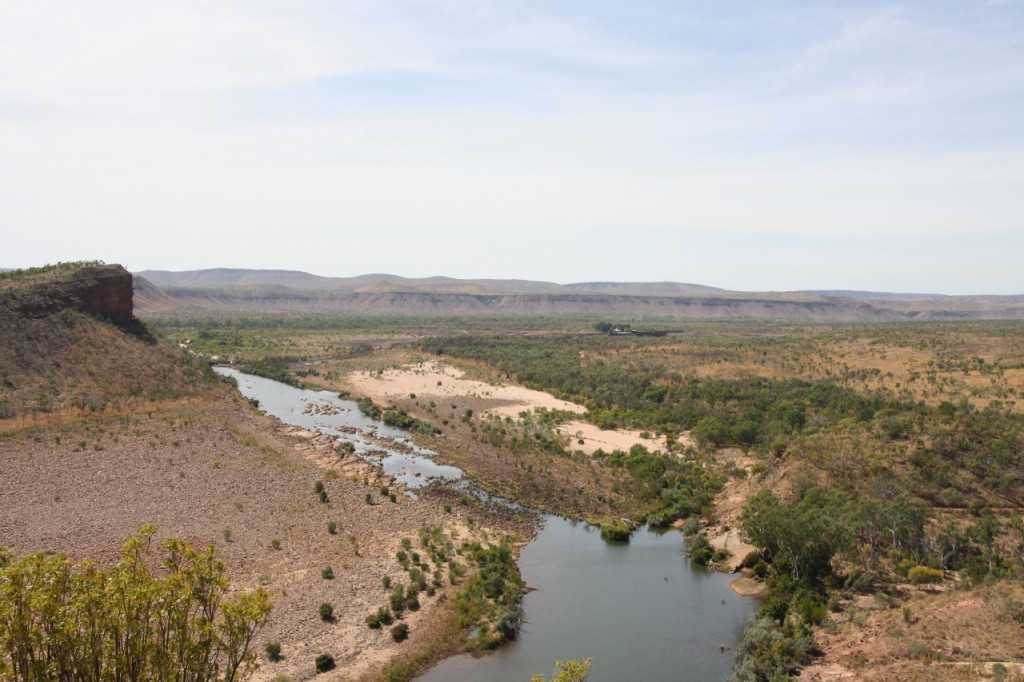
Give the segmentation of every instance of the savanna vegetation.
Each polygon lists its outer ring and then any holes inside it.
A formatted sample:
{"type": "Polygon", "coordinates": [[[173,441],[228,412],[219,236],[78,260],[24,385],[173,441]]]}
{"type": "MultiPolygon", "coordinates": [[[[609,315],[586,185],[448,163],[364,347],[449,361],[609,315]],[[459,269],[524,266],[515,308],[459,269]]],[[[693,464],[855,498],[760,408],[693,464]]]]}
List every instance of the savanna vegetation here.
{"type": "MultiPolygon", "coordinates": [[[[502,488],[529,501],[537,473],[556,486],[558,480],[594,482],[576,492],[567,484],[543,500],[570,515],[640,519],[663,525],[684,517],[737,528],[757,550],[743,560],[746,574],[769,585],[770,593],[739,647],[735,680],[769,680],[788,675],[814,660],[822,627],[839,622],[861,595],[883,595],[894,604],[915,603],[913,589],[988,589],[992,584],[1018,583],[1024,569],[1024,525],[1020,517],[1024,480],[1024,325],[1018,322],[913,323],[829,325],[730,323],[688,324],[666,336],[611,335],[608,323],[595,332],[575,320],[518,330],[489,329],[480,321],[466,323],[459,335],[404,319],[399,333],[382,320],[380,328],[275,327],[282,370],[294,380],[321,386],[343,385],[343,374],[357,368],[377,370],[415,360],[442,359],[493,383],[513,381],[586,406],[586,419],[601,428],[633,428],[664,438],[663,444],[583,456],[555,428],[572,416],[556,412],[501,418],[412,397],[401,406],[410,417],[440,427],[448,437],[511,454],[521,486],[502,488]],[[747,501],[731,507],[722,504],[724,490],[747,501]],[[581,495],[602,506],[588,507],[577,500],[581,495]]],[[[176,339],[192,338],[192,349],[247,329],[207,320],[197,327],[164,324],[163,332],[176,339]]],[[[953,646],[912,660],[958,660],[953,646]]],[[[266,345],[256,344],[241,354],[255,358],[266,345]]],[[[711,547],[694,555],[714,556],[711,547]]]]}

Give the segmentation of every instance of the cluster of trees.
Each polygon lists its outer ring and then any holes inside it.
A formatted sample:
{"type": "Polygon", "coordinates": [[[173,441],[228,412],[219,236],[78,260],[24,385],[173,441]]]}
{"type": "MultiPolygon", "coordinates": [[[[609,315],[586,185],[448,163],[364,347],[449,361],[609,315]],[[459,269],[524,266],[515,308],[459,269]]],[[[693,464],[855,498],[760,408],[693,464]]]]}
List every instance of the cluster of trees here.
{"type": "Polygon", "coordinates": [[[997,400],[982,409],[967,402],[927,404],[879,387],[867,391],[855,385],[859,369],[820,379],[776,379],[754,376],[736,379],[684,376],[671,371],[664,356],[643,352],[648,341],[630,337],[555,334],[531,336],[470,335],[430,338],[419,344],[423,350],[486,362],[518,382],[588,406],[588,419],[602,428],[634,427],[664,434],[671,439],[686,429],[703,445],[715,447],[737,446],[780,455],[807,435],[828,431],[859,431],[883,446],[903,447],[915,471],[911,485],[914,494],[939,506],[967,506],[979,496],[997,497],[1011,504],[1024,504],[1024,418],[997,400]]]}
{"type": "Polygon", "coordinates": [[[476,565],[478,570],[467,582],[457,598],[460,628],[483,622],[478,629],[477,644],[480,648],[490,649],[516,637],[521,619],[521,601],[525,586],[515,561],[511,544],[507,539],[499,544],[484,547],[477,541],[464,544],[461,549],[464,555],[476,565]]]}
{"type": "Polygon", "coordinates": [[[708,513],[715,495],[721,488],[724,481],[722,477],[695,461],[681,459],[674,455],[659,452],[651,453],[642,444],[636,444],[628,452],[616,451],[608,453],[598,449],[592,457],[610,466],[625,469],[631,474],[627,491],[633,498],[653,508],[646,521],[655,527],[663,527],[680,518],[708,513]]]}
{"type": "Polygon", "coordinates": [[[867,421],[883,408],[902,411],[908,407],[882,390],[866,397],[844,386],[836,379],[812,381],[799,379],[777,380],[760,377],[728,379],[685,377],[667,370],[663,363],[632,354],[627,362],[585,361],[579,350],[613,351],[638,340],[570,335],[550,335],[542,337],[463,336],[429,339],[420,344],[424,350],[488,362],[525,385],[585,404],[591,412],[590,419],[603,428],[628,427],[669,431],[690,430],[711,445],[769,445],[775,438],[800,432],[807,425],[821,426],[847,419],[867,421]]]}
{"type": "Polygon", "coordinates": [[[931,523],[933,512],[929,506],[911,501],[899,494],[886,498],[850,495],[835,489],[827,490],[812,486],[796,499],[784,503],[771,490],[764,490],[747,500],[741,515],[742,531],[747,540],[760,549],[760,558],[771,565],[778,584],[796,585],[804,589],[822,590],[838,560],[853,573],[869,571],[879,576],[892,570],[906,576],[910,568],[918,565],[944,571],[963,571],[968,580],[979,581],[991,576],[1001,577],[1024,573],[1024,520],[1017,514],[1002,522],[989,508],[981,508],[970,523],[957,523],[951,520],[936,524],[931,523]]]}
{"type": "Polygon", "coordinates": [[[154,528],[147,525],[125,543],[120,561],[109,569],[93,562],[74,564],[63,555],[30,554],[18,557],[6,551],[0,552],[0,678],[27,682],[31,680],[73,680],[77,682],[132,682],[157,679],[196,682],[231,682],[245,678],[255,667],[254,638],[268,620],[272,605],[265,590],[229,595],[229,581],[212,548],[197,551],[178,538],[160,543],[163,550],[162,572],[152,573],[154,528]]]}
{"type": "Polygon", "coordinates": [[[871,588],[899,577],[918,583],[942,581],[945,571],[960,570],[966,585],[1024,573],[1024,521],[1017,515],[1002,523],[988,508],[981,509],[970,523],[931,524],[932,509],[898,494],[887,497],[851,494],[811,486],[795,499],[785,502],[768,489],[749,498],[740,517],[745,538],[760,550],[743,562],[756,576],[767,577],[771,595],[742,637],[733,678],[734,682],[765,681],[788,675],[809,661],[815,650],[812,629],[824,620],[827,603],[840,592],[871,588]],[[837,565],[843,567],[846,575],[835,575],[837,565]]]}

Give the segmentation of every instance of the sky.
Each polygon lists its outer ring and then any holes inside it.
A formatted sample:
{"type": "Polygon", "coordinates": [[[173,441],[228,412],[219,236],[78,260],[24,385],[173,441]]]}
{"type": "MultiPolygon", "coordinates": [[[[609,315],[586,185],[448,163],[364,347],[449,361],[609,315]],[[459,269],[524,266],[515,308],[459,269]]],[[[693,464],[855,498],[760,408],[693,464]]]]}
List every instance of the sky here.
{"type": "Polygon", "coordinates": [[[1024,0],[940,0],[885,2],[528,0],[311,0],[91,1],[0,0],[0,267],[19,268],[61,261],[98,259],[137,270],[223,267],[301,270],[327,276],[390,273],[410,277],[514,278],[553,281],[680,281],[748,291],[839,289],[960,294],[1024,294],[1024,0]]]}

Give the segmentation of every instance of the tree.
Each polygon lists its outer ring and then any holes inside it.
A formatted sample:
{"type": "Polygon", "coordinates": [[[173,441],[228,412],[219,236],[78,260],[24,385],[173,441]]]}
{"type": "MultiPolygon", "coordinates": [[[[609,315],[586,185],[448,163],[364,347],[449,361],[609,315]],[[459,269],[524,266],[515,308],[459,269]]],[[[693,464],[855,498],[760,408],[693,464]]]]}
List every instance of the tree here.
{"type": "Polygon", "coordinates": [[[783,504],[773,492],[765,490],[748,499],[741,516],[744,537],[758,548],[780,568],[786,569],[794,579],[812,582],[830,574],[832,557],[847,545],[846,529],[836,514],[841,504],[816,488],[811,488],[800,501],[783,504]]]}
{"type": "Polygon", "coordinates": [[[262,590],[228,596],[230,586],[221,561],[215,557],[213,547],[197,551],[181,540],[170,539],[160,545],[166,554],[160,577],[150,572],[154,526],[146,525],[124,544],[121,560],[108,570],[88,561],[74,565],[63,555],[32,554],[19,557],[0,551],[0,678],[18,681],[54,679],[96,682],[111,680],[131,682],[154,679],[177,679],[192,682],[234,682],[247,676],[256,666],[252,644],[258,631],[267,623],[272,606],[268,594],[262,590]]]}

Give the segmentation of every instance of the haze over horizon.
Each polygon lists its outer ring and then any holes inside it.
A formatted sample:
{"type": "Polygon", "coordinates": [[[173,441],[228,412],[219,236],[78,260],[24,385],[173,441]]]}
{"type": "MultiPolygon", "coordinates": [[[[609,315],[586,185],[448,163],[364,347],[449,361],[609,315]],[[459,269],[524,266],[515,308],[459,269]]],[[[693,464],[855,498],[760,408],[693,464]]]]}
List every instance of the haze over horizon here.
{"type": "Polygon", "coordinates": [[[13,268],[92,258],[140,270],[191,270],[217,267],[285,269],[339,277],[378,272],[403,276],[584,281],[677,281],[744,291],[835,289],[953,294],[1024,294],[1024,4],[1018,0],[798,4],[779,0],[686,7],[673,3],[408,2],[181,2],[160,6],[104,0],[84,5],[54,1],[3,0],[0,28],[0,211],[5,224],[0,266],[13,268]]]}

